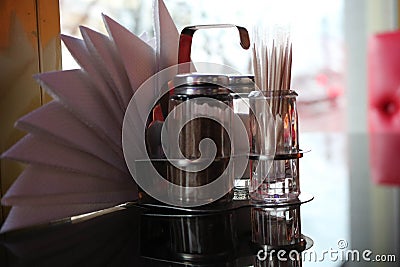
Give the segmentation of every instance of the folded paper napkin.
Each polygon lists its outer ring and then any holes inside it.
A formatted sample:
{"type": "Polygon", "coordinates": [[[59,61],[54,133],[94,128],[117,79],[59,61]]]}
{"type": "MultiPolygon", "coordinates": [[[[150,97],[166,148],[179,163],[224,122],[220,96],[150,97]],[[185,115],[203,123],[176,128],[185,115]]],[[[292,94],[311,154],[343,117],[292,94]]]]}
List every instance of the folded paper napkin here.
{"type": "MultiPolygon", "coordinates": [[[[2,157],[23,162],[28,166],[6,193],[2,200],[2,205],[13,206],[2,228],[1,233],[33,225],[42,224],[72,216],[114,206],[137,198],[137,189],[124,160],[121,141],[124,113],[134,93],[144,81],[162,69],[177,64],[179,34],[162,0],[154,0],[153,11],[155,34],[154,40],[144,36],[138,37],[104,14],[103,16],[109,37],[85,27],[79,27],[83,40],[68,36],[62,36],[62,40],[72,55],[79,64],[81,69],[51,72],[37,75],[37,80],[48,93],[53,96],[54,100],[19,119],[15,126],[25,131],[28,134],[2,155],[2,157]]],[[[152,95],[158,92],[147,92],[152,95]]]]}

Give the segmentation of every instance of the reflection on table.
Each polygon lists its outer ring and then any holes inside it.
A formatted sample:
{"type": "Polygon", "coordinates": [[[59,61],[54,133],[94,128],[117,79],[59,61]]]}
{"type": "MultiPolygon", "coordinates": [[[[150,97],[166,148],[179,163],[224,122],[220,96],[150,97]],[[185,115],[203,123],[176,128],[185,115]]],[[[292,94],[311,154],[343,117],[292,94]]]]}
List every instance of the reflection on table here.
{"type": "Polygon", "coordinates": [[[126,266],[179,266],[187,264],[191,266],[302,266],[301,252],[312,246],[312,240],[302,235],[300,227],[300,203],[289,207],[255,207],[245,200],[235,202],[228,210],[221,209],[194,211],[189,211],[160,207],[149,206],[132,203],[114,211],[90,220],[77,222],[67,221],[57,224],[17,231],[3,235],[3,243],[11,257],[7,263],[11,266],[31,266],[32,264],[41,266],[78,265],[92,266],[97,265],[126,266]],[[286,255],[287,260],[280,263],[278,251],[286,255]]]}

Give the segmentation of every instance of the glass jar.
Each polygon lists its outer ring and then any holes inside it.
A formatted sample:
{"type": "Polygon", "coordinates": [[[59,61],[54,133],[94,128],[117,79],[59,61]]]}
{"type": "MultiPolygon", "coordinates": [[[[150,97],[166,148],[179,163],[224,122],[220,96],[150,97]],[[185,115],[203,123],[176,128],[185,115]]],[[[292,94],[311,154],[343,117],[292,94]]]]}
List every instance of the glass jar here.
{"type": "Polygon", "coordinates": [[[295,91],[291,90],[280,90],[278,91],[255,91],[249,95],[250,109],[251,154],[253,155],[251,162],[250,160],[251,170],[250,196],[254,201],[271,202],[280,202],[289,201],[297,198],[300,193],[299,176],[299,159],[298,118],[296,101],[297,95],[295,91]]]}
{"type": "Polygon", "coordinates": [[[228,88],[228,77],[224,75],[192,73],[177,75],[169,85],[171,92],[169,103],[169,114],[166,121],[168,136],[168,144],[165,149],[167,157],[172,164],[168,164],[167,179],[180,188],[171,193],[185,204],[195,202],[227,202],[231,201],[233,196],[233,172],[228,167],[232,150],[231,145],[230,135],[233,99],[228,88]],[[206,190],[197,190],[204,185],[211,186],[206,190]],[[217,181],[221,176],[225,177],[222,183],[217,181]]]}

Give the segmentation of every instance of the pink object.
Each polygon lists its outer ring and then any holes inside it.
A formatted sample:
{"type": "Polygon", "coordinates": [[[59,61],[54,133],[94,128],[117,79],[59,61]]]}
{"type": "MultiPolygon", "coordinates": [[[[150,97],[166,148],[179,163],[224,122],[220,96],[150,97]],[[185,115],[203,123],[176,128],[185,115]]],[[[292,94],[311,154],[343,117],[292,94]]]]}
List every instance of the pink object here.
{"type": "Polygon", "coordinates": [[[370,136],[370,149],[371,175],[372,179],[375,183],[389,185],[400,185],[400,162],[399,158],[400,146],[400,46],[400,31],[395,31],[374,35],[369,39],[368,60],[368,75],[369,87],[368,120],[370,136]]]}

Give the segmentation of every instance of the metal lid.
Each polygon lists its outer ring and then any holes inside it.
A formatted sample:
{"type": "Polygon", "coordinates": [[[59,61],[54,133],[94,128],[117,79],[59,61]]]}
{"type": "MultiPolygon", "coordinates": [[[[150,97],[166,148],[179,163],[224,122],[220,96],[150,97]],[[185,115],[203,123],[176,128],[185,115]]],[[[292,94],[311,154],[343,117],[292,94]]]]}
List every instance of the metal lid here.
{"type": "Polygon", "coordinates": [[[248,93],[255,90],[254,77],[253,75],[230,75],[228,76],[229,82],[229,86],[228,86],[231,91],[235,93],[248,93]]]}
{"type": "Polygon", "coordinates": [[[290,89],[288,90],[274,90],[262,91],[256,90],[248,94],[249,98],[270,98],[274,97],[283,98],[288,98],[292,97],[296,98],[298,95],[296,91],[290,89]]]}
{"type": "Polygon", "coordinates": [[[169,88],[174,90],[174,94],[197,95],[206,95],[225,94],[229,94],[230,92],[228,88],[229,80],[228,76],[220,74],[194,73],[177,74],[173,80],[168,83],[169,88]]]}

